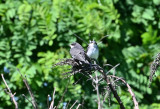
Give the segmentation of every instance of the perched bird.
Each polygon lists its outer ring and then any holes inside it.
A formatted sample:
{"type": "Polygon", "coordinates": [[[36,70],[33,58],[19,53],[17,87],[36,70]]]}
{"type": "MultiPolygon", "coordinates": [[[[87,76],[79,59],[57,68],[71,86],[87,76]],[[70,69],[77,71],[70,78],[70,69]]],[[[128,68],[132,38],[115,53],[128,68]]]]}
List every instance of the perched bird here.
{"type": "Polygon", "coordinates": [[[97,44],[96,41],[92,40],[94,41],[90,41],[89,45],[88,43],[87,51],[87,55],[92,59],[97,60],[99,56],[99,49],[97,44]]]}
{"type": "Polygon", "coordinates": [[[87,64],[90,64],[90,59],[85,52],[83,48],[79,43],[75,42],[70,45],[71,49],[70,48],[70,53],[73,59],[74,58],[76,60],[80,61],[87,64]]]}

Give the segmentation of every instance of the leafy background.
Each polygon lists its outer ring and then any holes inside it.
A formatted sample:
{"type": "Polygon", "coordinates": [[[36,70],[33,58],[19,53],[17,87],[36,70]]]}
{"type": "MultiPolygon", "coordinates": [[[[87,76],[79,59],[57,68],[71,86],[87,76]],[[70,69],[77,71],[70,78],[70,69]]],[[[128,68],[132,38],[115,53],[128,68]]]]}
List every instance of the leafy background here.
{"type": "MultiPolygon", "coordinates": [[[[110,35],[99,44],[100,52],[99,62],[102,64],[106,63],[114,65],[120,63],[120,65],[117,69],[116,75],[124,78],[131,86],[139,103],[140,109],[156,109],[160,108],[159,100],[160,102],[160,71],[156,72],[157,77],[153,79],[153,82],[150,89],[148,86],[149,81],[148,79],[150,67],[149,67],[155,55],[159,52],[160,44],[160,0],[152,0],[148,1],[144,0],[85,0],[24,0],[0,0],[0,73],[3,73],[9,86],[13,92],[17,92],[15,98],[19,104],[20,108],[31,109],[32,105],[20,95],[23,94],[30,98],[20,75],[17,71],[17,68],[20,69],[21,73],[26,76],[38,102],[39,107],[43,109],[47,108],[47,96],[53,94],[53,88],[56,87],[56,93],[55,100],[57,105],[66,87],[66,83],[70,80],[67,93],[65,95],[63,102],[60,106],[61,107],[70,100],[72,105],[77,99],[80,103],[84,102],[84,108],[97,108],[97,105],[95,101],[96,97],[96,92],[93,91],[93,87],[90,82],[86,82],[85,79],[81,81],[76,85],[72,85],[79,77],[72,77],[69,79],[64,79],[63,74],[70,66],[51,68],[53,64],[60,61],[59,59],[68,58],[70,57],[69,50],[70,49],[68,45],[76,41],[80,43],[84,48],[88,47],[85,43],[75,37],[73,34],[76,34],[88,42],[91,38],[97,41],[106,35],[110,35]]],[[[9,96],[4,91],[5,86],[1,78],[0,87],[0,109],[5,109],[14,108],[9,96]]],[[[128,92],[126,87],[123,85],[117,89],[118,93],[127,109],[133,109],[133,104],[132,99],[128,92]]],[[[106,99],[105,108],[117,109],[120,107],[112,96],[110,100],[106,99]]]]}

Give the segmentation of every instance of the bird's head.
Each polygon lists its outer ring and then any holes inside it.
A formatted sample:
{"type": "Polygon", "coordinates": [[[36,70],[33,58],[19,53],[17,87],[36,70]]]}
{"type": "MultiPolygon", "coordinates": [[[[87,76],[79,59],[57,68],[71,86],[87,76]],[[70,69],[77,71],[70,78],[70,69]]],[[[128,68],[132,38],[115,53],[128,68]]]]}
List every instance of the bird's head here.
{"type": "Polygon", "coordinates": [[[71,44],[70,45],[71,49],[72,48],[76,46],[78,44],[75,42],[71,44]]]}
{"type": "Polygon", "coordinates": [[[97,46],[97,45],[96,41],[92,40],[94,41],[90,41],[89,45],[92,46],[97,46]]]}

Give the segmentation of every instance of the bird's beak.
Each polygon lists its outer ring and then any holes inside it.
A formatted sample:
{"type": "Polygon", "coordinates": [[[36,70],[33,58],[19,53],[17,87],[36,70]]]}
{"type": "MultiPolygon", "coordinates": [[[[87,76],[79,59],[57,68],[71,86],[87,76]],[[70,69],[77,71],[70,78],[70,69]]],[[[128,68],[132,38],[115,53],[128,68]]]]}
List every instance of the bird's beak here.
{"type": "Polygon", "coordinates": [[[70,48],[74,47],[70,44],[70,46],[69,44],[70,48]]]}

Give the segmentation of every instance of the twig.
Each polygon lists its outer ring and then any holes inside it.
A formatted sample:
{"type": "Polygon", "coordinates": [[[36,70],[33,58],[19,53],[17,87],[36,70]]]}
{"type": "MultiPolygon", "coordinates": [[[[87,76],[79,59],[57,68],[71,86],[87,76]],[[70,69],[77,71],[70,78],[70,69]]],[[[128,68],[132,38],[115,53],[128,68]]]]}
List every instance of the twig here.
{"type": "Polygon", "coordinates": [[[107,83],[112,92],[114,96],[118,102],[120,106],[121,109],[125,109],[125,108],[121,100],[116,91],[110,82],[110,80],[107,76],[103,69],[99,66],[99,67],[98,71],[102,73],[104,79],[107,83]]]}
{"type": "Polygon", "coordinates": [[[52,96],[52,101],[50,105],[49,109],[53,109],[54,103],[54,99],[56,88],[54,88],[53,97],[52,96]]]}
{"type": "Polygon", "coordinates": [[[23,93],[22,96],[26,99],[32,104],[32,101],[27,98],[23,93]]]}
{"type": "Polygon", "coordinates": [[[111,69],[112,70],[119,66],[121,64],[118,64],[116,65],[109,70],[106,74],[107,75],[110,71],[111,73],[111,69]]]}
{"type": "Polygon", "coordinates": [[[47,98],[47,103],[48,109],[49,109],[49,99],[50,95],[48,95],[47,98]]]}
{"type": "Polygon", "coordinates": [[[78,101],[77,99],[72,106],[69,108],[72,109],[74,106],[78,101]]]}
{"type": "Polygon", "coordinates": [[[18,71],[20,74],[23,80],[23,81],[25,84],[30,95],[32,100],[32,104],[34,108],[34,109],[38,109],[38,105],[37,104],[35,98],[29,85],[27,79],[25,79],[19,70],[18,68],[18,71]]]}
{"type": "Polygon", "coordinates": [[[68,109],[69,103],[70,105],[70,101],[69,101],[66,107],[66,109],[68,109]]]}
{"type": "Polygon", "coordinates": [[[105,92],[107,93],[104,94],[104,97],[102,103],[102,107],[104,103],[106,98],[109,94],[109,90],[105,92]]]}
{"type": "Polygon", "coordinates": [[[121,109],[125,109],[125,108],[121,100],[116,91],[112,85],[110,81],[110,78],[107,77],[106,73],[102,67],[101,67],[97,64],[92,64],[92,67],[88,66],[88,64],[79,64],[79,62],[78,62],[71,58],[72,59],[67,59],[64,61],[59,63],[63,63],[61,64],[54,64],[57,65],[72,65],[72,69],[73,67],[72,72],[73,74],[75,71],[79,71],[80,74],[81,73],[82,75],[83,72],[88,73],[93,71],[94,69],[94,71],[97,70],[102,74],[104,79],[108,85],[114,96],[119,104],[121,109]],[[82,70],[80,71],[78,70],[82,70]]]}
{"type": "Polygon", "coordinates": [[[12,93],[6,82],[4,77],[2,73],[1,76],[9,92],[9,94],[15,106],[15,109],[18,109],[18,105],[15,99],[14,100],[14,95],[16,94],[12,94],[12,93]]]}
{"type": "MultiPolygon", "coordinates": [[[[102,41],[102,40],[110,35],[106,35],[104,36],[99,40],[97,45],[98,45],[103,42],[102,41]]],[[[100,2],[97,2],[101,4],[100,1],[101,0],[98,0],[100,2]]]]}
{"type": "Polygon", "coordinates": [[[78,109],[81,105],[82,104],[78,104],[77,108],[75,109],[78,109]]]}
{"type": "MultiPolygon", "coordinates": [[[[68,83],[64,92],[61,98],[61,99],[56,107],[56,109],[58,109],[58,107],[62,101],[64,96],[67,91],[69,82],[68,83]]],[[[69,79],[69,81],[70,81],[70,80],[69,79]]]]}
{"type": "Polygon", "coordinates": [[[73,35],[75,36],[85,43],[88,44],[87,42],[76,34],[73,35]]]}
{"type": "Polygon", "coordinates": [[[135,108],[134,106],[134,109],[139,109],[138,102],[137,102],[134,94],[129,84],[123,79],[113,75],[108,75],[111,77],[121,80],[128,88],[128,90],[132,97],[134,104],[135,108]]]}
{"type": "Polygon", "coordinates": [[[98,82],[99,82],[97,72],[95,71],[96,78],[95,82],[96,86],[97,97],[98,101],[98,109],[101,109],[101,103],[99,91],[99,87],[98,82]]]}

